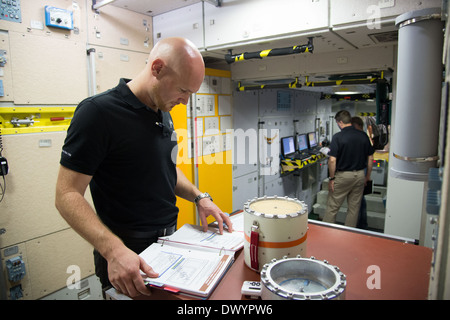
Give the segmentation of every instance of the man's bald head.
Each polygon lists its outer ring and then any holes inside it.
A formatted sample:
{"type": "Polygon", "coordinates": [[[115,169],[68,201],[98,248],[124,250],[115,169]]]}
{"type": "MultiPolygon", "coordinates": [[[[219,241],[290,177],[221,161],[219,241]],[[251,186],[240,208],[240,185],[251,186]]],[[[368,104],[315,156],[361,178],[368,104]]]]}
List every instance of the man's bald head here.
{"type": "Polygon", "coordinates": [[[204,63],[203,58],[198,50],[192,42],[186,39],[178,37],[161,39],[153,48],[149,56],[149,64],[156,62],[162,61],[167,68],[178,75],[182,74],[184,77],[189,76],[197,76],[195,80],[201,78],[200,85],[203,80],[204,74],[204,63]]]}
{"type": "Polygon", "coordinates": [[[179,37],[173,37],[160,40],[154,47],[150,53],[149,58],[149,62],[159,58],[169,61],[184,60],[190,60],[198,62],[196,63],[204,64],[203,59],[200,53],[193,43],[187,39],[179,37]]]}
{"type": "Polygon", "coordinates": [[[198,50],[192,42],[186,39],[178,37],[161,39],[150,52],[148,62],[145,70],[138,75],[129,85],[134,94],[144,103],[154,110],[170,111],[174,106],[181,103],[186,104],[190,94],[198,91],[204,79],[205,69],[203,58],[198,50]]]}

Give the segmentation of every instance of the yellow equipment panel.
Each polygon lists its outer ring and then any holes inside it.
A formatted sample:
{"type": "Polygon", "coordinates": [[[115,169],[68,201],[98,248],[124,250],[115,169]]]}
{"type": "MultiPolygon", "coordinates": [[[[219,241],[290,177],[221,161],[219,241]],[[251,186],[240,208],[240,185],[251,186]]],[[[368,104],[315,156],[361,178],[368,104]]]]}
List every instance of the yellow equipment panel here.
{"type": "MultiPolygon", "coordinates": [[[[195,117],[189,107],[182,105],[176,106],[171,113],[178,138],[178,166],[192,183],[196,184],[200,191],[210,193],[215,203],[223,212],[231,213],[232,209],[232,162],[231,133],[226,131],[232,128],[232,117],[230,72],[207,68],[204,83],[197,94],[196,99],[193,103],[197,111],[195,117]],[[197,173],[198,181],[195,181],[197,173]]],[[[178,224],[180,226],[186,223],[196,224],[196,209],[193,203],[178,198],[177,204],[180,209],[178,224]]],[[[211,222],[215,219],[209,218],[207,222],[211,222]]]]}
{"type": "Polygon", "coordinates": [[[65,106],[61,107],[0,107],[0,128],[3,135],[13,134],[34,133],[43,132],[66,131],[69,125],[76,107],[65,106]]]}

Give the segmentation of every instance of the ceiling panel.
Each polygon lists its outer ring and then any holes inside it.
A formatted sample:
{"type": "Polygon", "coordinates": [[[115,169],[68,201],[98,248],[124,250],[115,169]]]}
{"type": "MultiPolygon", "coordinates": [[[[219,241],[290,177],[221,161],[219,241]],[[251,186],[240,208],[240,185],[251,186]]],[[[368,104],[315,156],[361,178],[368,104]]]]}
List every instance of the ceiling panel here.
{"type": "Polygon", "coordinates": [[[151,16],[159,15],[160,14],[176,9],[191,5],[203,1],[201,0],[115,0],[111,5],[140,13],[151,16]]]}
{"type": "MultiPolygon", "coordinates": [[[[394,24],[390,19],[382,19],[380,29],[370,29],[366,26],[342,24],[314,30],[307,33],[295,35],[289,34],[281,38],[273,37],[260,38],[249,41],[238,43],[231,43],[221,46],[216,46],[208,48],[202,52],[206,62],[212,63],[223,62],[224,57],[231,49],[233,54],[238,54],[246,52],[255,52],[263,50],[288,47],[307,44],[309,37],[313,37],[314,53],[327,53],[360,49],[385,45],[391,45],[397,42],[397,29],[394,24]]],[[[202,2],[202,0],[115,0],[111,5],[150,16],[157,16],[167,12],[185,7],[202,2]]],[[[352,89],[359,92],[373,92],[375,86],[371,85],[359,85],[354,86],[346,86],[345,91],[352,89]]],[[[309,86],[308,90],[315,90],[323,92],[333,93],[343,89],[342,87],[310,88],[309,86]]],[[[318,78],[313,77],[310,81],[322,81],[327,80],[328,76],[323,75],[318,78]]],[[[283,79],[288,83],[296,79],[283,79]]],[[[268,84],[277,79],[268,80],[268,84]]]]}

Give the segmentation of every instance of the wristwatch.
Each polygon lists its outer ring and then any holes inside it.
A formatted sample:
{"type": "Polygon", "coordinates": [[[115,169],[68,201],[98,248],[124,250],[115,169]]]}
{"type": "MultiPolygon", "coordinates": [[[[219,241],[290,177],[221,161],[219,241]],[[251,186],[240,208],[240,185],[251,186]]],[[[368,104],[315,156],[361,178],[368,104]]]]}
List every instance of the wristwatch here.
{"type": "Polygon", "coordinates": [[[197,205],[200,200],[204,198],[208,198],[212,201],[213,201],[212,197],[207,193],[205,193],[207,192],[199,194],[194,200],[194,203],[197,205]]]}
{"type": "Polygon", "coordinates": [[[335,177],[329,177],[329,181],[331,181],[335,179],[335,177]]]}

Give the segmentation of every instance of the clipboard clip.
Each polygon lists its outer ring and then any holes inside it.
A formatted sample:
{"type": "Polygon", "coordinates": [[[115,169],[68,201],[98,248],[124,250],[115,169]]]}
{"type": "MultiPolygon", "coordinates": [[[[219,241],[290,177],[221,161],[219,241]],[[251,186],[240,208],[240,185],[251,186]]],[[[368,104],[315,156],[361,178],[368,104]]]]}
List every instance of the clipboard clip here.
{"type": "Polygon", "coordinates": [[[154,281],[148,281],[147,279],[146,284],[146,285],[150,287],[164,290],[170,292],[175,293],[179,293],[180,290],[166,285],[162,283],[154,281]]]}

